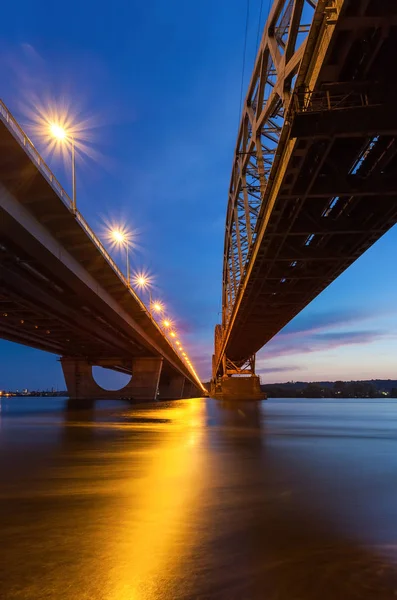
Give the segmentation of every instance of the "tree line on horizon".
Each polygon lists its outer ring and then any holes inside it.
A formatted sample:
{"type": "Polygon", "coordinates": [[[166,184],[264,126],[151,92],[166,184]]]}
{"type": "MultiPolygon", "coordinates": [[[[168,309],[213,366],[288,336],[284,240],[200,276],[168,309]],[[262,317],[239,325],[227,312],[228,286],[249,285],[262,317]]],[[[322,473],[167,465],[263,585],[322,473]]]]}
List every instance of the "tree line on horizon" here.
{"type": "Polygon", "coordinates": [[[261,389],[266,392],[268,397],[281,398],[388,398],[397,398],[397,381],[393,380],[373,380],[369,381],[346,381],[324,382],[290,382],[282,384],[262,384],[261,389]]]}

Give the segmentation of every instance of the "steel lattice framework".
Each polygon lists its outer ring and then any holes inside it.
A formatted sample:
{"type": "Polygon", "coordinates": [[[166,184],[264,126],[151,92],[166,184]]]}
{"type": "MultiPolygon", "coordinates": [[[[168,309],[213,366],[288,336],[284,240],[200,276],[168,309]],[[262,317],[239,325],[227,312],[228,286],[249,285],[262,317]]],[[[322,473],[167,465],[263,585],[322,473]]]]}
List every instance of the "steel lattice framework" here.
{"type": "MultiPolygon", "coordinates": [[[[288,110],[310,27],[317,4],[317,0],[275,0],[264,30],[247,96],[244,104],[232,169],[226,223],[223,272],[223,289],[222,296],[223,316],[222,331],[227,331],[239,289],[244,279],[251,252],[256,240],[258,219],[262,203],[279,142],[286,115],[288,110]]],[[[217,345],[219,347],[219,329],[217,345]]]]}
{"type": "Polygon", "coordinates": [[[214,383],[220,382],[223,376],[252,374],[255,368],[254,354],[397,222],[397,87],[392,74],[397,67],[397,3],[392,0],[275,0],[266,24],[243,109],[233,163],[227,211],[223,271],[223,323],[215,327],[214,383]]]}

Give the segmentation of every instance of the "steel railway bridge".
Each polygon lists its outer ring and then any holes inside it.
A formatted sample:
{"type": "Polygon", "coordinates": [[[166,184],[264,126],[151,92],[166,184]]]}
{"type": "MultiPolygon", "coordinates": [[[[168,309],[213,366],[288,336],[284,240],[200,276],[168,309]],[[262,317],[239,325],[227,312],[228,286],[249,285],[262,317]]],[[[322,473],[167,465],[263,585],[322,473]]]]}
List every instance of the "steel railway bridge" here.
{"type": "Polygon", "coordinates": [[[391,0],[275,0],[267,20],[244,105],[233,162],[228,201],[224,250],[222,303],[222,324],[216,325],[213,364],[212,394],[225,397],[260,398],[259,378],[255,374],[255,353],[392,226],[397,220],[397,88],[395,80],[397,69],[397,1],[391,0]]]}

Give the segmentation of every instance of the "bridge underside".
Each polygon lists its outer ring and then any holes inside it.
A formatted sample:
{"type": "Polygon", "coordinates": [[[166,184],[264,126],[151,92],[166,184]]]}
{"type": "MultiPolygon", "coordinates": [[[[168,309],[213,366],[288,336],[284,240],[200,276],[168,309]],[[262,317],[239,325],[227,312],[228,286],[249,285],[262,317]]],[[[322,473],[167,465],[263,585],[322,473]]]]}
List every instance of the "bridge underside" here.
{"type": "MultiPolygon", "coordinates": [[[[244,265],[232,309],[226,310],[227,300],[224,295],[224,321],[216,334],[214,369],[214,378],[231,374],[230,363],[238,370],[269,340],[397,222],[397,116],[396,109],[397,87],[393,78],[397,68],[397,2],[346,1],[334,3],[336,16],[327,26],[326,15],[321,35],[327,41],[323,56],[317,47],[303,61],[297,76],[298,88],[288,101],[284,98],[284,124],[269,174],[256,183],[261,191],[261,205],[254,236],[244,265]],[[308,72],[316,74],[314,87],[307,86],[308,72]]],[[[259,150],[248,142],[245,148],[238,147],[238,155],[243,150],[256,154],[259,150]]],[[[225,289],[232,279],[230,272],[224,281],[225,289]]],[[[252,122],[252,137],[258,123],[252,122]]],[[[247,160],[247,169],[253,165],[247,160]]]]}
{"type": "Polygon", "coordinates": [[[227,356],[238,364],[257,351],[386,232],[397,222],[397,145],[395,136],[383,134],[375,140],[375,136],[335,137],[300,140],[291,158],[294,168],[287,169],[259,251],[239,307],[239,313],[230,336],[227,348],[227,356]],[[358,168],[356,174],[349,173],[356,163],[358,168]],[[365,164],[359,164],[365,154],[365,164]]]}
{"type": "Polygon", "coordinates": [[[182,394],[199,394],[199,385],[140,301],[97,247],[80,223],[79,218],[63,203],[50,183],[32,161],[26,150],[16,141],[8,127],[0,120],[0,338],[12,341],[62,356],[65,378],[71,397],[130,397],[138,400],[155,399],[159,391],[162,398],[180,398],[182,394]],[[93,380],[91,370],[95,364],[132,375],[131,384],[118,392],[104,392],[93,380]],[[153,367],[148,372],[141,366],[159,364],[160,371],[153,367]],[[144,382],[140,384],[137,375],[142,372],[144,382]]]}
{"type": "Polygon", "coordinates": [[[125,399],[140,402],[159,400],[174,400],[184,398],[189,398],[197,394],[197,389],[183,375],[172,373],[165,364],[163,369],[163,360],[158,357],[150,357],[136,358],[130,361],[129,370],[132,375],[130,381],[120,390],[105,390],[98,385],[93,376],[92,367],[96,365],[107,367],[107,361],[97,361],[93,362],[87,359],[79,357],[64,357],[60,360],[62,367],[69,396],[71,400],[125,399]]]}

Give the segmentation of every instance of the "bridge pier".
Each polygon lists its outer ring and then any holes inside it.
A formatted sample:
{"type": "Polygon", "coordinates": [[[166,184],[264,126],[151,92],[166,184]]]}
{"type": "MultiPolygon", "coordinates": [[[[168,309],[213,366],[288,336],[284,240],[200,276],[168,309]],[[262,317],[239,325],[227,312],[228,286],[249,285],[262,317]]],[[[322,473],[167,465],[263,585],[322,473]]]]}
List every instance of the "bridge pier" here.
{"type": "Polygon", "coordinates": [[[194,384],[187,380],[186,379],[184,389],[184,393],[183,397],[186,398],[192,398],[202,396],[202,394],[194,384]]]}
{"type": "Polygon", "coordinates": [[[186,378],[182,375],[167,375],[163,374],[160,378],[159,389],[159,400],[165,400],[180,399],[184,397],[184,389],[187,383],[186,378]]]}
{"type": "Polygon", "coordinates": [[[260,390],[260,381],[259,376],[252,374],[254,375],[237,377],[225,376],[221,378],[220,382],[212,383],[211,388],[211,396],[217,398],[225,400],[261,400],[266,398],[266,394],[260,390]]]}
{"type": "Polygon", "coordinates": [[[98,385],[94,379],[92,372],[93,363],[84,358],[62,357],[61,363],[70,400],[109,399],[129,399],[139,401],[153,401],[157,399],[157,393],[162,365],[162,358],[152,357],[146,358],[136,358],[132,360],[132,377],[130,381],[126,386],[119,390],[105,390],[98,385]]]}

